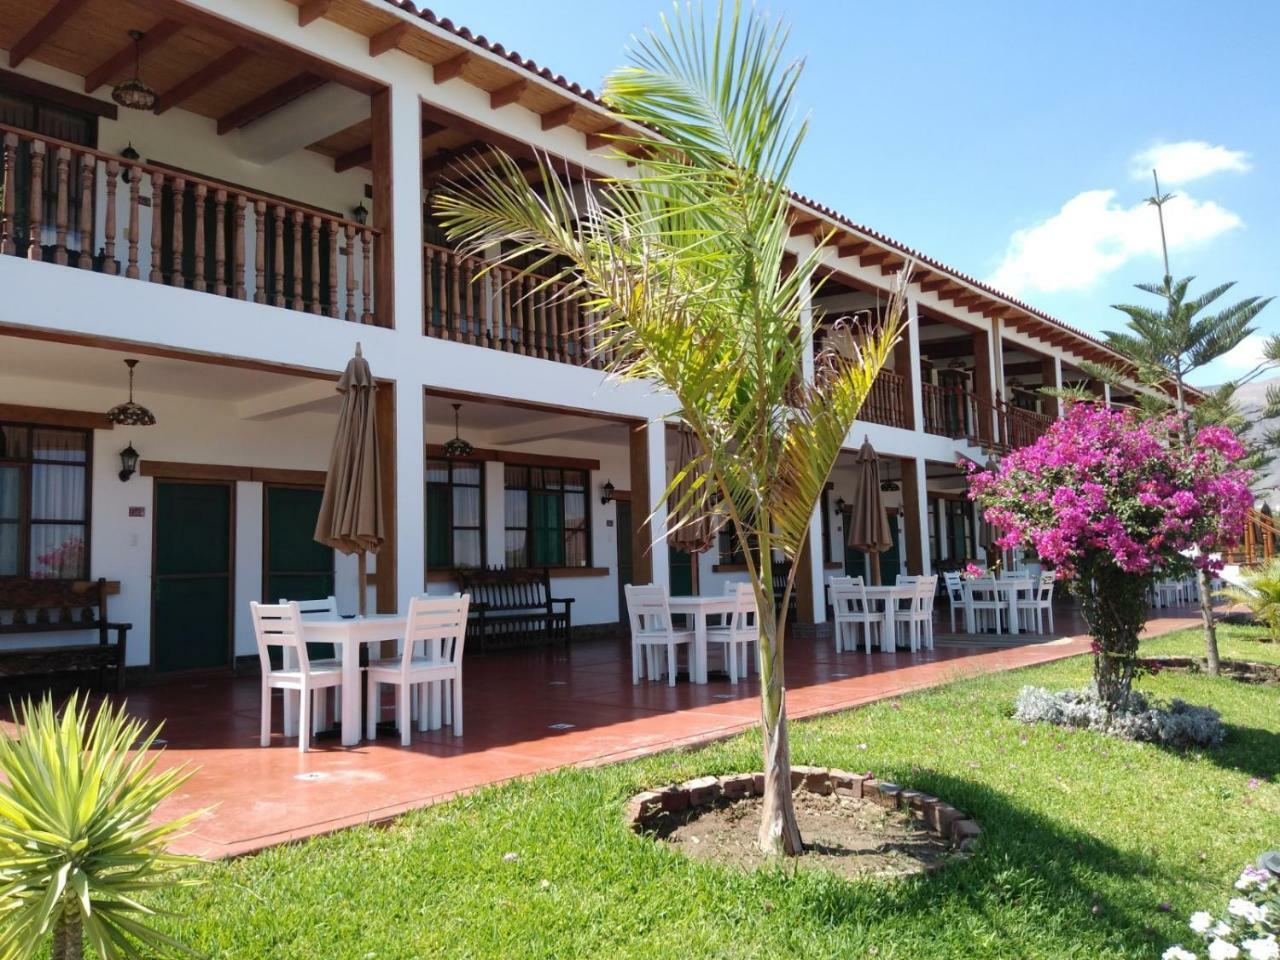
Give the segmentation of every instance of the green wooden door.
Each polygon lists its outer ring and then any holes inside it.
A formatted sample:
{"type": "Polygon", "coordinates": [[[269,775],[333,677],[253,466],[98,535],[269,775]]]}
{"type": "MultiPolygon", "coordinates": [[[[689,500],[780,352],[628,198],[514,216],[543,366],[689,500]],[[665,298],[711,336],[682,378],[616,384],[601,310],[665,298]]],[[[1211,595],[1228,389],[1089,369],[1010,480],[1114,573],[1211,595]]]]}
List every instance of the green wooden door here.
{"type": "MultiPolygon", "coordinates": [[[[891,585],[895,582],[900,569],[899,534],[898,515],[891,511],[888,520],[892,543],[889,549],[879,555],[880,582],[885,585],[891,585]]],[[[867,567],[867,558],[866,553],[845,545],[845,576],[861,576],[867,584],[871,583],[867,567]]],[[[847,512],[845,516],[844,528],[848,529],[849,520],[847,512]]]]}
{"type": "Polygon", "coordinates": [[[631,503],[627,501],[615,501],[615,521],[616,527],[619,621],[625,623],[628,618],[625,600],[624,586],[634,583],[634,571],[632,553],[633,537],[631,503]]]}
{"type": "Polygon", "coordinates": [[[309,600],[326,598],[334,594],[334,550],[314,541],[314,532],[323,494],[322,489],[284,486],[266,486],[264,493],[264,603],[275,603],[282,599],[293,600],[309,600]]]}
{"type": "Polygon", "coordinates": [[[232,642],[231,604],[233,595],[232,492],[231,484],[157,481],[155,495],[152,633],[153,665],[158,672],[229,667],[232,642]]]}
{"type": "Polygon", "coordinates": [[[671,596],[690,596],[694,594],[693,559],[689,553],[669,546],[669,587],[671,596]]]}

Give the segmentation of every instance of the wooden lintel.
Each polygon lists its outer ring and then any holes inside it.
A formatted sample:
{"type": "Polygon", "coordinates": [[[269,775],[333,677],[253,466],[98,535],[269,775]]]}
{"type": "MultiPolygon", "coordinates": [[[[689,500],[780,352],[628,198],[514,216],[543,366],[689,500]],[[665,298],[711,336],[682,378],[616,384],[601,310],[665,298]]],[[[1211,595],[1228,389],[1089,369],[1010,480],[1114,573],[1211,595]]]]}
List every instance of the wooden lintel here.
{"type": "MultiPolygon", "coordinates": [[[[566,457],[510,451],[487,448],[476,448],[469,459],[501,462],[505,464],[523,466],[557,466],[567,468],[599,471],[600,467],[599,459],[566,457]]],[[[446,456],[443,445],[435,444],[426,444],[426,453],[429,458],[442,458],[446,456]]]]}
{"type": "Polygon", "coordinates": [[[377,57],[398,47],[399,43],[412,29],[410,23],[403,21],[398,21],[389,27],[369,37],[369,56],[377,57]]]}
{"type": "Polygon", "coordinates": [[[14,43],[9,52],[9,66],[14,69],[30,56],[62,26],[70,20],[86,0],[60,0],[30,29],[14,43]]]}
{"type": "Polygon", "coordinates": [[[86,75],[84,83],[84,93],[91,93],[132,65],[137,57],[141,57],[156,49],[181,30],[184,25],[179,21],[165,18],[149,30],[137,44],[131,40],[108,59],[93,69],[86,75]]]}
{"type": "Polygon", "coordinates": [[[577,109],[577,105],[573,103],[568,103],[562,106],[541,115],[541,130],[546,131],[568,124],[572,119],[577,109]]]}
{"type": "Polygon", "coordinates": [[[80,411],[15,404],[0,403],[0,420],[47,426],[65,427],[79,429],[111,430],[114,426],[101,411],[80,411]]]}
{"type": "Polygon", "coordinates": [[[154,113],[161,114],[172,108],[180,105],[189,98],[233,71],[253,57],[251,51],[242,47],[235,47],[167,90],[158,95],[154,113]]]}
{"type": "Polygon", "coordinates": [[[871,245],[868,241],[854,241],[838,244],[836,250],[839,257],[843,258],[860,256],[864,252],[869,249],[871,245]]]}
{"type": "Polygon", "coordinates": [[[434,84],[441,84],[459,76],[472,59],[472,53],[464,51],[432,66],[434,84]]]}
{"type": "Polygon", "coordinates": [[[530,85],[529,81],[525,79],[519,79],[510,83],[491,91],[489,95],[491,109],[498,109],[518,101],[521,96],[527,91],[530,85]]]}
{"type": "Polygon", "coordinates": [[[217,134],[223,135],[261,118],[300,97],[324,85],[328,82],[324,77],[308,72],[304,72],[219,117],[217,121],[217,134]]]}
{"type": "Polygon", "coordinates": [[[218,464],[160,461],[143,459],[138,466],[139,476],[164,479],[224,481],[250,481],[252,477],[252,467],[218,464]]]}
{"type": "Polygon", "coordinates": [[[614,142],[613,137],[624,132],[624,127],[620,124],[613,124],[598,131],[586,133],[586,145],[588,150],[597,150],[614,142]]]}
{"type": "Polygon", "coordinates": [[[334,167],[335,173],[340,173],[356,167],[368,164],[372,161],[373,153],[372,142],[334,158],[334,167]]]}
{"type": "Polygon", "coordinates": [[[317,20],[326,16],[333,4],[334,0],[307,0],[298,7],[298,25],[304,27],[317,20]]]}

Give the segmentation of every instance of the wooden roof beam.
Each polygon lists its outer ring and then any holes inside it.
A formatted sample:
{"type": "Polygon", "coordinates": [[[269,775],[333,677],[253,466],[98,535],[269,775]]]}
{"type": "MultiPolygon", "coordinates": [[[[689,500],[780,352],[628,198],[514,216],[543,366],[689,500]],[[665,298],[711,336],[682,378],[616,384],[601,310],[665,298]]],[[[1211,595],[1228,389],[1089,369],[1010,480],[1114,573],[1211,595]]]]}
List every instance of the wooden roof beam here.
{"type": "Polygon", "coordinates": [[[901,271],[906,265],[906,260],[896,260],[891,258],[880,264],[881,274],[886,276],[901,271]]]}
{"type": "Polygon", "coordinates": [[[613,124],[598,131],[586,133],[586,146],[589,151],[597,150],[615,142],[611,137],[624,132],[623,124],[613,124]]]}
{"type": "Polygon", "coordinates": [[[460,76],[467,65],[471,62],[472,54],[465,51],[455,55],[432,66],[434,84],[441,84],[460,76]]]}
{"type": "Polygon", "coordinates": [[[408,22],[398,21],[389,27],[369,37],[369,57],[377,57],[397,48],[402,39],[410,32],[411,26],[408,22]]]}
{"type": "Polygon", "coordinates": [[[497,109],[517,102],[522,95],[529,89],[530,83],[527,79],[520,79],[491,91],[489,95],[491,109],[497,109]]]}
{"type": "Polygon", "coordinates": [[[837,245],[836,250],[837,256],[843,258],[860,256],[864,252],[870,248],[871,244],[867,241],[860,240],[841,243],[837,245]]]}
{"type": "Polygon", "coordinates": [[[881,250],[877,250],[861,254],[859,258],[860,265],[867,266],[880,264],[886,261],[890,255],[887,251],[881,250]]]}
{"type": "Polygon", "coordinates": [[[338,156],[334,160],[334,173],[341,173],[351,169],[371,163],[373,156],[373,148],[371,143],[338,156]]]}
{"type": "Polygon", "coordinates": [[[548,131],[570,123],[577,110],[577,105],[571,102],[541,115],[541,127],[542,131],[548,131]]]}
{"type": "Polygon", "coordinates": [[[335,0],[307,0],[298,7],[298,25],[303,28],[316,20],[326,17],[335,0]]]}
{"type": "Polygon", "coordinates": [[[159,115],[174,107],[178,106],[208,86],[236,69],[252,57],[252,52],[242,47],[235,47],[167,90],[158,95],[154,112],[159,115]]]}
{"type": "Polygon", "coordinates": [[[85,77],[84,86],[84,93],[92,93],[133,64],[136,56],[140,58],[160,46],[184,27],[178,20],[164,19],[151,28],[136,45],[132,39],[108,59],[90,71],[85,77]]]}
{"type": "Polygon", "coordinates": [[[938,278],[928,279],[920,281],[920,287],[923,292],[928,292],[941,291],[949,285],[950,281],[943,276],[938,278]]]}
{"type": "Polygon", "coordinates": [[[219,117],[217,121],[217,134],[223,135],[257,120],[302,96],[330,82],[323,77],[308,72],[304,72],[219,117]]]}
{"type": "Polygon", "coordinates": [[[954,302],[958,307],[971,308],[982,302],[983,298],[979,294],[965,293],[954,298],[954,302]]]}
{"type": "Polygon", "coordinates": [[[25,34],[14,42],[9,53],[9,65],[11,69],[18,67],[25,59],[35,53],[41,45],[51,37],[60,27],[71,19],[86,0],[60,0],[25,34]]]}

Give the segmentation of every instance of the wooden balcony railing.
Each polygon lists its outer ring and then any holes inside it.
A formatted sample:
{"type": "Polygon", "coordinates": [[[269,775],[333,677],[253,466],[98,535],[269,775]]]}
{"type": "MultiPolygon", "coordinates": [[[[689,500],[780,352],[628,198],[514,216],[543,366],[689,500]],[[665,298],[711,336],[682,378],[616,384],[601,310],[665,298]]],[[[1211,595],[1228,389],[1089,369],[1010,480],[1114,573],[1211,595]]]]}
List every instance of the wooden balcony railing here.
{"type": "Polygon", "coordinates": [[[1046,432],[1053,421],[1052,417],[1014,406],[1003,400],[997,391],[997,420],[999,428],[999,443],[1006,449],[1015,449],[1033,444],[1046,432]]]}
{"type": "Polygon", "coordinates": [[[1223,561],[1244,566],[1258,566],[1269,562],[1275,557],[1280,546],[1280,527],[1274,517],[1260,510],[1252,509],[1245,526],[1244,538],[1235,550],[1224,553],[1223,561]]]}
{"type": "Polygon", "coordinates": [[[184,173],[139,162],[1,124],[3,157],[0,212],[0,253],[137,279],[364,323],[376,322],[373,263],[378,230],[313,208],[184,173]]]}
{"type": "Polygon", "coordinates": [[[858,418],[863,421],[907,429],[911,427],[911,421],[905,377],[892,371],[882,369],[875,379],[859,413],[858,418]]]}
{"type": "Polygon", "coordinates": [[[1013,406],[996,393],[994,402],[985,399],[962,387],[942,387],[926,383],[922,385],[925,427],[927,432],[956,439],[965,439],[974,444],[996,450],[1011,450],[1032,444],[1045,432],[1053,421],[1053,417],[1013,406]]]}
{"type": "Polygon", "coordinates": [[[482,259],[432,244],[424,244],[424,268],[425,334],[439,338],[596,369],[604,368],[605,359],[596,352],[589,316],[574,302],[564,298],[559,284],[539,288],[542,281],[534,276],[520,276],[518,270],[505,266],[494,267],[482,259]]]}

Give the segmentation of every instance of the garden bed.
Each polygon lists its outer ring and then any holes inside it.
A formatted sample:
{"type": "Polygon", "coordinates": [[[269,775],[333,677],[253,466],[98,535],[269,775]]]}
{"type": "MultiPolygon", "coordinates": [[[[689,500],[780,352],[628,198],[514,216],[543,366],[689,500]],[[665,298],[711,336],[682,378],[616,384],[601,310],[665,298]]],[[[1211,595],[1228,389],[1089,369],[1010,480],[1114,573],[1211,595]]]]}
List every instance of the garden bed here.
{"type": "MultiPolygon", "coordinates": [[[[1280,664],[1229,659],[1220,661],[1221,676],[1243,683],[1267,685],[1280,685],[1280,664]]],[[[1166,656],[1143,658],[1143,665],[1162,671],[1167,670],[1184,673],[1203,674],[1207,672],[1207,662],[1202,658],[1182,656],[1166,656]]]]}

